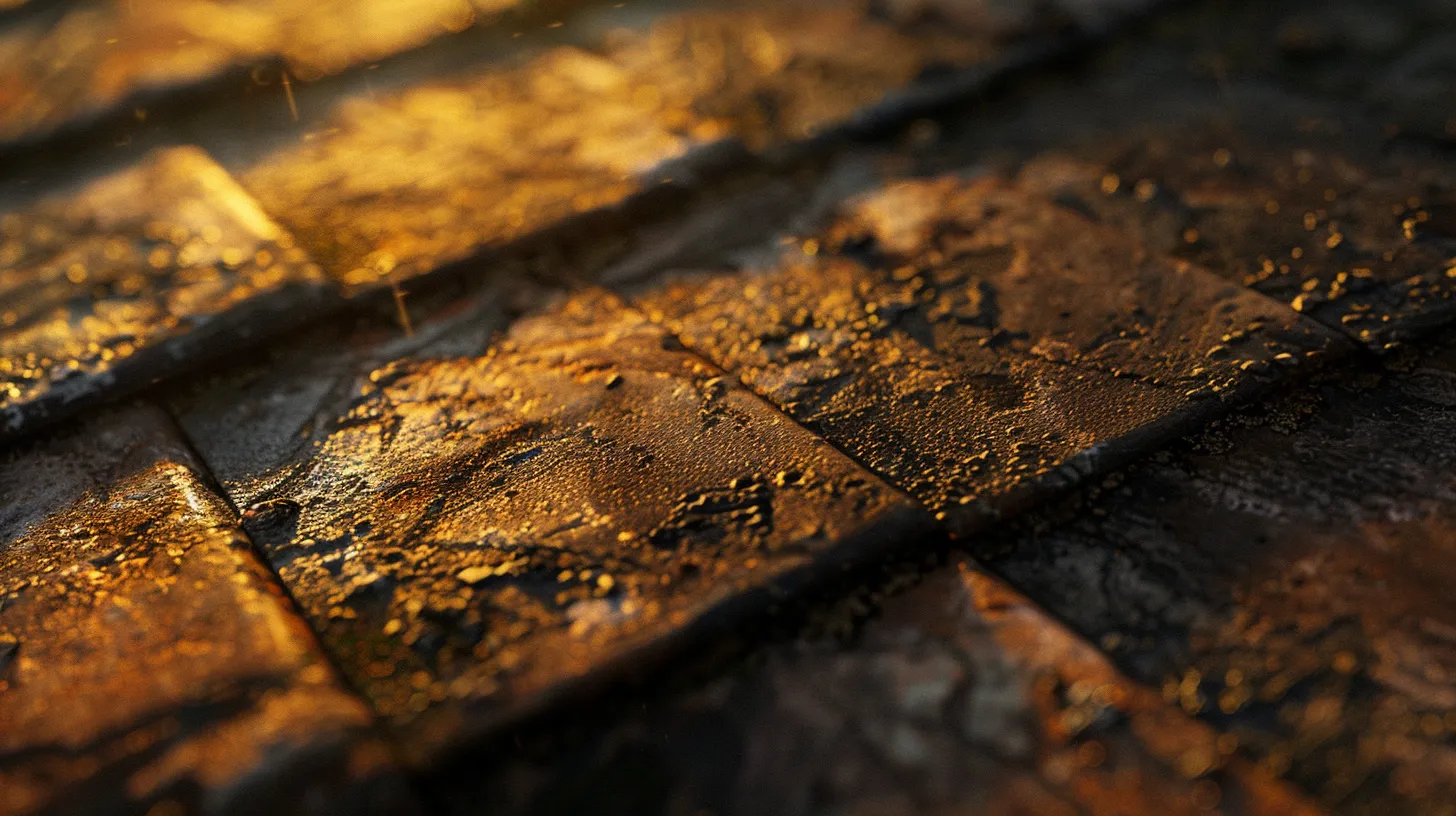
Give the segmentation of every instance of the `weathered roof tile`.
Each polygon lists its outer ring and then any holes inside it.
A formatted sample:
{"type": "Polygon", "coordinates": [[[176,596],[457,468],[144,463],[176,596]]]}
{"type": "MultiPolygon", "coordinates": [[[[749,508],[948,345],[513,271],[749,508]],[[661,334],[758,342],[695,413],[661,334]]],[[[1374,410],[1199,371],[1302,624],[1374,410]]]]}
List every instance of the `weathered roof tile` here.
{"type": "Polygon", "coordinates": [[[0,463],[0,602],[0,809],[8,813],[136,813],[168,801],[194,812],[227,813],[271,805],[291,811],[305,801],[324,801],[338,813],[408,811],[410,801],[386,748],[370,735],[370,715],[363,703],[343,688],[266,568],[256,559],[225,500],[210,492],[164,413],[140,406],[96,417],[47,441],[14,449],[0,463]]]}
{"type": "Polygon", "coordinates": [[[927,534],[924,518],[908,499],[875,479],[605,293],[585,292],[513,326],[508,336],[483,354],[442,356],[425,349],[384,362],[344,340],[328,388],[345,399],[285,399],[301,385],[276,371],[262,384],[209,386],[198,402],[179,400],[180,415],[206,459],[220,461],[229,493],[244,510],[244,522],[354,682],[421,752],[520,713],[577,685],[623,669],[642,670],[654,649],[704,635],[715,622],[766,605],[770,588],[791,586],[844,561],[927,534]],[[217,400],[236,405],[256,423],[304,429],[298,444],[267,463],[240,461],[206,407],[217,400]]]}
{"type": "Polygon", "coordinates": [[[29,428],[115,394],[133,391],[200,358],[220,354],[239,339],[264,334],[305,317],[324,292],[321,271],[224,171],[196,148],[174,148],[150,154],[141,164],[92,179],[76,190],[57,193],[0,213],[0,438],[18,436],[29,428]]]}
{"type": "Polygon", "coordinates": [[[1282,307],[1189,265],[1162,259],[1116,233],[995,179],[967,182],[952,178],[890,184],[851,203],[840,219],[761,269],[716,273],[645,287],[637,297],[645,310],[770,401],[924,502],[963,534],[993,513],[1018,507],[1046,488],[1073,482],[1138,453],[1208,414],[1219,401],[1257,390],[1284,368],[1344,347],[1338,337],[1282,307]]]}

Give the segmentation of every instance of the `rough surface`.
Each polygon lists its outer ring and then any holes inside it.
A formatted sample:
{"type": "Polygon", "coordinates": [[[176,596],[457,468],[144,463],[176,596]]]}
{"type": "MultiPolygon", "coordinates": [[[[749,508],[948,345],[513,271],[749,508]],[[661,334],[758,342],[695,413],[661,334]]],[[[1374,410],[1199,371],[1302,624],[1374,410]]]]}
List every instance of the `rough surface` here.
{"type": "Polygon", "coordinates": [[[137,4],[128,0],[77,0],[54,3],[0,29],[0,142],[35,139],[60,129],[188,91],[229,74],[243,74],[282,63],[296,78],[313,79],[389,55],[474,24],[478,13],[491,16],[516,4],[513,0],[332,0],[298,3],[288,0],[186,0],[137,4]]]}
{"type": "Polygon", "coordinates": [[[890,601],[850,645],[812,638],[763,650],[756,665],[697,690],[653,701],[609,730],[575,742],[545,743],[520,749],[453,803],[463,813],[481,805],[497,813],[538,814],[590,811],[609,814],[782,814],[1034,813],[1039,814],[1201,813],[1292,814],[1318,812],[1281,785],[1232,754],[1232,742],[1122,676],[1098,653],[1017,594],[965,561],[939,570],[923,584],[890,601]]]}
{"type": "Polygon", "coordinates": [[[344,691],[270,574],[257,562],[226,503],[204,486],[193,463],[160,410],[143,406],[99,416],[44,443],[14,449],[0,461],[0,600],[0,813],[59,813],[241,813],[263,808],[286,812],[407,812],[409,803],[386,748],[369,736],[370,714],[360,700],[344,691]]]}
{"type": "Polygon", "coordinates": [[[1247,394],[1284,369],[1341,346],[1335,337],[1291,312],[1187,265],[1164,261],[1116,233],[997,180],[940,179],[891,183],[850,203],[834,223],[761,268],[717,272],[646,288],[637,296],[647,312],[783,410],[919,498],[962,535],[993,513],[1021,507],[1040,489],[1066,484],[1136,453],[1209,411],[1223,399],[1247,394]]]}
{"type": "Polygon", "coordinates": [[[307,312],[319,298],[322,274],[226,172],[196,148],[177,148],[152,154],[138,165],[97,177],[75,191],[59,193],[0,212],[0,438],[17,436],[35,425],[120,391],[135,390],[151,378],[173,372],[195,358],[220,353],[228,343],[269,331],[277,323],[307,312]]]}
{"type": "MultiPolygon", "coordinates": [[[[252,423],[305,428],[298,452],[246,477],[223,477],[252,534],[354,683],[396,724],[416,723],[406,739],[427,747],[525,708],[601,671],[645,661],[646,651],[687,636],[703,637],[713,614],[766,604],[765,590],[884,546],[912,546],[924,528],[913,505],[671,340],[665,333],[599,292],[582,294],[514,325],[507,337],[481,355],[411,358],[357,368],[345,354],[332,377],[350,396],[338,412],[287,399],[298,385],[272,378],[270,388],[228,397],[252,423]]],[[[198,423],[181,414],[205,458],[227,442],[204,428],[209,416],[205,406],[198,423]]]]}
{"type": "Polygon", "coordinates": [[[1371,6],[1353,17],[1349,9],[1298,14],[1299,3],[1207,10],[1161,28],[1152,41],[1110,56],[1087,75],[1086,84],[1037,87],[994,116],[978,117],[941,150],[946,155],[995,156],[1025,182],[1062,203],[1136,236],[1151,249],[1195,262],[1231,280],[1250,286],[1379,350],[1448,321],[1455,312],[1456,168],[1448,154],[1426,141],[1406,137],[1398,114],[1333,81],[1373,70],[1368,94],[1436,93],[1429,82],[1380,82],[1381,73],[1362,49],[1333,47],[1312,65],[1283,43],[1304,26],[1339,25],[1346,34],[1380,36],[1372,15],[1408,33],[1418,28],[1401,17],[1421,3],[1371,6]]]}
{"type": "Polygon", "coordinates": [[[1401,363],[1401,370],[1342,385],[1228,422],[1185,449],[1165,456],[977,547],[995,568],[1040,599],[1174,701],[1237,737],[1242,749],[1276,772],[1287,775],[1345,813],[1450,812],[1456,799],[1456,717],[1456,606],[1450,600],[1456,500],[1456,357],[1449,343],[1441,353],[1401,363]]]}
{"type": "Polygon", "coordinates": [[[1163,125],[1155,136],[1112,147],[1107,163],[1080,164],[1051,156],[1033,162],[1025,171],[1049,191],[1148,237],[1158,250],[1175,253],[1267,294],[1377,349],[1449,320],[1456,311],[1456,168],[1423,151],[1419,161],[1382,156],[1380,130],[1300,99],[1258,89],[1238,96],[1235,114],[1227,110],[1177,126],[1163,125]]]}
{"type": "Polygon", "coordinates": [[[1451,584],[1453,351],[1418,352],[1450,316],[1455,243],[1452,0],[1207,0],[1162,17],[1109,49],[1076,50],[1148,5],[1140,0],[765,0],[500,3],[42,0],[0,18],[0,379],[0,812],[395,809],[389,758],[368,732],[372,712],[430,787],[430,806],[511,813],[1300,812],[1296,787],[1337,813],[1443,813],[1456,798],[1451,584]],[[889,601],[843,567],[943,548],[943,527],[1064,624],[963,562],[889,601]],[[809,633],[757,650],[746,672],[724,671],[803,608],[884,617],[830,644],[809,633]],[[42,425],[161,378],[197,463],[162,416],[143,406],[64,428],[42,425]],[[592,289],[545,304],[543,285],[618,286],[639,311],[592,289]],[[261,342],[335,305],[321,326],[261,342]],[[1207,427],[1277,385],[1283,396],[1207,427]],[[1077,481],[1090,489],[1050,509],[1051,493],[1077,481]],[[991,521],[1032,508],[1028,522],[991,529],[991,521]],[[1108,477],[1114,467],[1151,452],[1154,462],[1108,477]]]}

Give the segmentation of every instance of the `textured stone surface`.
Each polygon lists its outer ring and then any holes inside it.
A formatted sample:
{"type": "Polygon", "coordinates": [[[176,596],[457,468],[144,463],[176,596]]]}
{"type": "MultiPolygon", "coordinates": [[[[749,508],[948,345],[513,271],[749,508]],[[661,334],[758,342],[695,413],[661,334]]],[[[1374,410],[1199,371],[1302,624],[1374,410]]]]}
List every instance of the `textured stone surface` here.
{"type": "Polygon", "coordinates": [[[366,356],[340,355],[329,389],[348,395],[344,405],[289,397],[317,382],[317,371],[302,385],[271,373],[264,386],[230,392],[212,385],[204,399],[234,403],[255,427],[303,428],[304,445],[265,466],[229,459],[234,441],[204,403],[180,413],[205,458],[216,462],[245,522],[352,681],[396,724],[416,723],[406,739],[426,748],[463,730],[483,727],[615,668],[646,668],[652,649],[705,636],[715,619],[768,603],[765,592],[881,547],[913,546],[925,527],[913,505],[603,293],[589,291],[514,325],[507,337],[484,353],[462,356],[411,355],[375,367],[366,356]]]}
{"type": "Polygon", "coordinates": [[[617,206],[676,173],[673,162],[731,141],[756,150],[811,136],[904,85],[930,65],[976,63],[998,53],[987,34],[909,33],[866,17],[855,4],[791,2],[745,10],[664,14],[645,29],[618,28],[595,50],[561,46],[459,78],[437,80],[385,95],[360,96],[343,103],[320,137],[281,149],[241,172],[245,183],[348,284],[372,283],[389,274],[400,279],[559,223],[581,213],[617,206]]]}
{"type": "Polygon", "coordinates": [[[1456,354],[1446,349],[1377,378],[1379,384],[1353,382],[1232,420],[1191,446],[1138,469],[977,547],[997,569],[1105,647],[1145,681],[1163,685],[1168,698],[1238,737],[1242,749],[1347,813],[1450,813],[1456,798],[1456,717],[1456,609],[1450,598],[1456,517],[1456,354]]]}
{"type": "Polygon", "coordinates": [[[1097,149],[1115,157],[1105,162],[1081,163],[1054,156],[1035,160],[1024,170],[1035,184],[1148,237],[1158,250],[1174,253],[1251,286],[1377,349],[1449,320],[1456,310],[1456,169],[1435,154],[1385,156],[1380,130],[1327,107],[1266,90],[1238,95],[1234,114],[1225,103],[1214,114],[1164,126],[1147,138],[1097,149]]]}
{"type": "MultiPolygon", "coordinates": [[[[1379,37],[1380,19],[1412,32],[1419,27],[1400,18],[1422,4],[1285,4],[1210,6],[1159,28],[1156,37],[1103,59],[1076,85],[1038,85],[992,116],[976,116],[941,152],[984,159],[993,154],[1028,185],[1138,237],[1151,249],[1185,258],[1272,296],[1378,350],[1447,321],[1456,313],[1452,267],[1456,267],[1456,166],[1445,151],[1404,134],[1399,118],[1365,98],[1361,83],[1372,93],[1432,93],[1431,82],[1449,89],[1438,64],[1429,66],[1426,82],[1384,80],[1377,59],[1360,48],[1341,46],[1307,59],[1288,53],[1281,44],[1306,26],[1332,24],[1379,37]]],[[[1446,110],[1432,99],[1432,114],[1446,110]]]]}
{"type": "Polygon", "coordinates": [[[321,294],[322,274],[226,172],[196,148],[178,148],[151,154],[139,165],[101,176],[72,191],[62,192],[0,213],[0,438],[18,435],[32,426],[111,394],[140,387],[153,377],[171,373],[194,358],[218,354],[234,341],[265,332],[308,311],[321,294]]]}
{"type": "Polygon", "coordinates": [[[102,415],[47,442],[11,450],[0,465],[0,627],[0,811],[17,814],[186,812],[239,813],[266,807],[287,812],[407,812],[406,791],[391,770],[389,752],[369,735],[370,716],[365,704],[344,690],[271,576],[255,558],[225,502],[207,489],[163,413],[143,406],[102,415]]]}
{"type": "Polygon", "coordinates": [[[1337,339],[1311,322],[1195,268],[1159,259],[1116,233],[992,178],[973,182],[944,178],[891,184],[847,204],[837,221],[762,268],[712,273],[646,288],[637,296],[649,314],[788,413],[925,502],[961,534],[973,528],[986,514],[1022,506],[1040,489],[1066,484],[1137,452],[1211,411],[1223,399],[1247,395],[1283,369],[1340,346],[1337,339]]]}
{"type": "Polygon", "coordinates": [[[841,127],[904,118],[913,106],[967,92],[995,67],[1040,55],[1049,44],[1105,28],[1145,5],[1141,2],[1065,3],[1016,14],[1021,23],[963,19],[953,25],[932,9],[895,12],[856,2],[733,2],[694,11],[649,7],[601,35],[601,23],[579,25],[585,45],[536,49],[459,76],[442,76],[385,93],[361,93],[333,103],[335,112],[306,139],[251,158],[238,169],[246,185],[341,279],[353,285],[405,278],[590,213],[638,201],[665,181],[687,184],[695,174],[743,154],[778,154],[841,127]]]}
{"type": "Polygon", "coordinates": [[[466,781],[453,803],[462,813],[483,805],[497,813],[770,814],[1034,813],[1039,814],[1247,813],[1286,814],[1318,812],[1285,787],[1231,754],[1233,743],[1117,673],[1105,658],[1003,584],[964,562],[934,572],[925,583],[885,603],[882,613],[849,645],[814,639],[767,648],[753,667],[697,690],[656,699],[608,730],[573,742],[532,745],[504,759],[495,773],[466,781]]]}
{"type": "Polygon", "coordinates": [[[63,127],[110,115],[234,74],[281,63],[298,78],[312,79],[395,53],[473,24],[479,12],[488,18],[516,5],[515,0],[350,0],[297,3],[286,0],[190,0],[139,4],[123,0],[81,0],[53,3],[0,31],[0,141],[32,140],[63,127]]]}

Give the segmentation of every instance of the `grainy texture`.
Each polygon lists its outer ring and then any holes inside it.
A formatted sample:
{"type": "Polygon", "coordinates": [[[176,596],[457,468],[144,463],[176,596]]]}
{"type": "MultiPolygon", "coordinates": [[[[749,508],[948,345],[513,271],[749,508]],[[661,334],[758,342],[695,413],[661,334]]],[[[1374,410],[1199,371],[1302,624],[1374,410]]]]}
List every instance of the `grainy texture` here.
{"type": "Polygon", "coordinates": [[[1400,48],[1447,36],[1433,4],[1295,3],[1206,8],[1161,26],[1151,39],[1107,56],[1079,83],[1036,86],[993,115],[976,117],[938,150],[941,163],[961,155],[1020,171],[1022,182],[1136,237],[1153,250],[1185,258],[1290,305],[1378,351],[1445,323],[1456,313],[1456,164],[1438,145],[1406,134],[1401,113],[1367,98],[1415,94],[1429,103],[1431,115],[1443,115],[1440,60],[1418,60],[1424,67],[1395,68],[1400,48]],[[1420,72],[1424,78],[1382,79],[1397,70],[1420,72]],[[1305,37],[1325,42],[1309,54],[1298,43],[1305,37]],[[1393,38],[1394,42],[1356,46],[1357,40],[1393,38]]]}
{"type": "Polygon", "coordinates": [[[1053,156],[1036,159],[1024,170],[1036,185],[1144,236],[1160,251],[1172,252],[1265,293],[1377,349],[1448,321],[1456,314],[1456,169],[1433,154],[1384,156],[1380,130],[1328,107],[1266,90],[1236,95],[1235,108],[1175,125],[1167,122],[1148,138],[1098,147],[1112,160],[1084,164],[1053,156]]]}
{"type": "Polygon", "coordinates": [[[477,356],[398,359],[372,368],[342,353],[330,379],[350,397],[335,411],[286,397],[300,386],[276,375],[250,394],[210,390],[195,421],[180,413],[205,458],[216,448],[228,491],[244,512],[244,522],[357,687],[422,750],[530,707],[570,686],[633,664],[646,667],[647,651],[688,635],[702,638],[714,612],[766,605],[766,589],[899,542],[911,547],[927,528],[912,504],[678,345],[659,329],[600,292],[582,294],[514,324],[506,338],[477,356]],[[305,445],[242,478],[230,477],[228,437],[212,422],[206,399],[235,402],[254,423],[304,428],[305,445]]]}
{"type": "Polygon", "coordinates": [[[764,268],[708,273],[680,282],[644,287],[637,297],[647,312],[782,409],[920,499],[963,535],[987,516],[1021,506],[1045,489],[1067,484],[1136,454],[1213,410],[1222,399],[1248,395],[1283,369],[1342,347],[1337,338],[1309,321],[1195,268],[1160,259],[1118,234],[993,178],[974,182],[947,178],[889,184],[848,204],[835,222],[764,268]]]}
{"type": "Polygon", "coordinates": [[[633,0],[629,3],[420,0],[341,2],[39,0],[0,20],[0,368],[0,736],[0,811],[396,811],[405,794],[369,724],[376,715],[437,806],[516,813],[1307,812],[1442,813],[1456,797],[1456,607],[1443,597],[1452,583],[1455,354],[1415,345],[1451,318],[1456,258],[1452,0],[1209,0],[1171,14],[1088,60],[1059,62],[1154,4],[1149,0],[633,0]],[[919,577],[948,529],[1032,602],[962,560],[890,600],[843,568],[910,553],[919,577]],[[875,618],[834,644],[810,634],[754,649],[807,607],[875,618]],[[177,427],[146,406],[63,427],[43,424],[164,379],[177,427]],[[1064,505],[1045,504],[1075,482],[1089,488],[1064,505]],[[1281,400],[1228,414],[1282,385],[1281,400]]]}
{"type": "Polygon", "coordinates": [[[814,639],[766,648],[755,665],[698,690],[670,695],[623,716],[620,724],[584,740],[536,745],[514,752],[452,803],[461,813],[483,806],[501,814],[546,814],[590,811],[607,814],[879,814],[954,813],[1118,814],[1139,813],[1311,814],[1317,811],[1284,786],[1230,754],[1234,743],[1118,674],[1105,658],[996,579],[963,562],[936,571],[923,584],[885,603],[881,614],[849,645],[814,639]]]}
{"type": "Polygon", "coordinates": [[[196,148],[177,148],[150,154],[141,164],[93,179],[79,189],[56,194],[0,214],[0,439],[17,436],[38,424],[175,371],[201,357],[218,354],[230,343],[271,330],[308,312],[321,298],[322,274],[228,174],[196,148]]]}
{"type": "Polygon", "coordinates": [[[141,406],[97,417],[48,441],[12,450],[0,464],[0,597],[0,811],[7,813],[144,813],[155,806],[162,812],[243,813],[262,808],[291,813],[408,812],[409,801],[384,745],[370,737],[368,707],[342,688],[272,577],[256,560],[225,502],[202,485],[193,463],[160,410],[141,406]]]}
{"type": "Polygon", "coordinates": [[[1456,804],[1456,754],[1450,746],[1456,723],[1456,606],[1450,600],[1456,501],[1456,354],[1446,349],[1373,378],[1379,385],[1355,381],[1226,423],[1190,447],[1134,471],[977,547],[993,566],[1104,646],[1146,682],[1163,685],[1167,697],[1237,737],[1243,750],[1348,813],[1449,813],[1456,804]]]}

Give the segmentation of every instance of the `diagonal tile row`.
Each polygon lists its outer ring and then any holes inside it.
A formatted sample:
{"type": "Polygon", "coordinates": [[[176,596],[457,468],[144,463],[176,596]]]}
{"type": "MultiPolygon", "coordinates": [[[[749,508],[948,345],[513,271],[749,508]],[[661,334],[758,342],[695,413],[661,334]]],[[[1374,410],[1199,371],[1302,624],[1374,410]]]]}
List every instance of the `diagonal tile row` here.
{"type": "Polygon", "coordinates": [[[844,450],[920,500],[958,535],[1189,429],[1280,373],[1342,349],[1340,337],[1277,305],[1192,267],[1159,261],[1116,233],[999,181],[899,182],[849,203],[824,232],[812,257],[797,243],[766,269],[656,285],[633,296],[678,331],[671,334],[603,291],[583,291],[516,323],[494,344],[488,338],[502,298],[493,290],[402,337],[389,316],[316,335],[266,352],[246,369],[189,388],[171,401],[184,428],[243,515],[243,523],[342,667],[423,765],[442,748],[510,722],[585,684],[651,665],[651,654],[704,637],[806,581],[931,538],[934,524],[918,505],[838,451],[844,450]],[[1049,321],[1036,316],[1048,301],[1057,307],[1049,321]],[[681,347],[697,347],[723,369],[681,347]]]}
{"type": "MultiPolygon", "coordinates": [[[[490,44],[489,34],[560,23],[598,10],[589,2],[522,3],[517,0],[371,0],[367,3],[319,2],[300,7],[275,0],[236,2],[194,0],[138,7],[120,0],[75,0],[0,22],[0,143],[25,143],[131,112],[134,107],[191,98],[203,90],[227,88],[220,80],[235,76],[274,74],[278,68],[304,82],[368,66],[456,34],[455,53],[490,44]],[[478,37],[457,36],[475,26],[478,37]]],[[[907,23],[954,26],[984,54],[1033,34],[1095,31],[1109,25],[1116,16],[1141,10],[1149,0],[1101,0],[1051,3],[1023,9],[979,2],[937,0],[929,3],[870,5],[874,14],[907,23]]],[[[794,4],[801,10],[831,6],[860,17],[864,6],[855,3],[779,4],[724,2],[722,7],[767,10],[794,4]]],[[[650,15],[682,4],[640,3],[650,15]]],[[[859,53],[839,57],[874,72],[859,53]]]]}
{"type": "MultiPolygon", "coordinates": [[[[781,410],[923,502],[957,533],[971,534],[991,515],[1024,507],[1038,495],[1100,472],[1213,415],[1224,397],[1246,397],[1282,369],[1342,348],[1335,334],[1193,266],[1164,261],[1120,234],[1004,181],[947,179],[887,185],[843,208],[834,221],[765,263],[652,285],[629,296],[668,333],[603,293],[585,293],[515,327],[503,342],[490,344],[495,293],[406,339],[376,325],[327,329],[305,346],[329,352],[300,356],[297,341],[267,352],[257,372],[221,380],[173,402],[189,434],[245,518],[243,523],[352,683],[395,723],[418,756],[637,661],[642,655],[697,636],[824,570],[930,535],[930,524],[907,498],[774,410],[781,410]]],[[[13,618],[5,619],[4,671],[15,671],[47,642],[22,602],[54,584],[18,565],[13,618]]],[[[217,230],[271,240],[265,251],[288,253],[255,207],[206,204],[217,230]]],[[[155,523],[123,524],[149,553],[155,523]]],[[[47,699],[34,671],[14,682],[47,699]]],[[[21,519],[10,540],[24,542],[34,519],[21,519]]],[[[14,748],[4,761],[29,762],[27,748],[14,748]]],[[[50,778],[19,763],[18,778],[50,778]]]]}
{"type": "Polygon", "coordinates": [[[0,490],[7,498],[0,516],[0,811],[9,814],[187,812],[242,813],[265,807],[298,813],[321,801],[337,812],[407,813],[411,797],[386,745],[373,735],[370,710],[342,684],[267,569],[254,555],[227,503],[210,489],[164,411],[140,404],[98,416],[43,442],[12,450],[0,463],[0,490]]]}
{"type": "Polygon", "coordinates": [[[1452,741],[1456,723],[1456,610],[1450,599],[1455,518],[1456,360],[1449,336],[1436,350],[1399,361],[1392,368],[1242,415],[1062,506],[1044,510],[969,548],[986,563],[1031,594],[1171,701],[1226,732],[1266,768],[1301,784],[1327,804],[1348,813],[1451,813],[1456,802],[1452,741]]]}
{"type": "Polygon", "coordinates": [[[1322,811],[1234,754],[1235,743],[1122,676],[1095,650],[1015,592],[962,558],[885,604],[848,646],[821,636],[763,649],[758,663],[690,692],[670,692],[583,737],[524,743],[469,779],[455,780],[444,801],[458,812],[653,814],[959,813],[1116,814],[1140,813],[1314,814],[1322,811]]]}
{"type": "MultiPolygon", "coordinates": [[[[1222,393],[1245,395],[1279,365],[1292,365],[1340,345],[1331,334],[1194,268],[1159,260],[1129,240],[1002,182],[949,180],[893,184],[852,204],[842,218],[765,270],[731,273],[641,293],[647,311],[782,409],[918,497],[962,535],[987,516],[1025,504],[1036,491],[1071,483],[1207,416],[1222,393]]],[[[701,573],[699,553],[672,552],[699,535],[771,551],[817,539],[851,547],[868,505],[904,506],[881,486],[847,499],[851,522],[836,530],[797,531],[774,541],[772,503],[761,495],[794,493],[807,470],[826,480],[802,488],[842,498],[856,468],[761,460],[796,445],[761,443],[762,427],[719,444],[760,450],[750,471],[696,474],[707,489],[665,495],[643,515],[660,519],[669,506],[690,535],[658,524],[611,526],[622,508],[557,507],[544,495],[539,506],[585,543],[542,548],[530,558],[498,555],[539,548],[534,517],[518,530],[503,529],[479,485],[454,509],[431,495],[456,479],[469,486],[491,460],[512,468],[538,459],[537,433],[588,452],[602,423],[622,408],[594,406],[592,374],[603,372],[603,392],[619,390],[627,366],[685,379],[673,397],[707,403],[723,397],[719,372],[668,348],[674,340],[608,302],[586,300],[543,323],[517,327],[527,342],[454,367],[435,362],[421,371],[395,361],[370,371],[364,402],[303,404],[304,415],[261,423],[316,434],[317,452],[285,440],[238,482],[225,461],[255,442],[224,421],[220,438],[192,433],[249,516],[250,528],[332,646],[346,643],[345,669],[385,713],[404,716],[448,699],[529,697],[612,650],[530,646],[524,659],[513,646],[517,639],[549,644],[552,629],[655,640],[721,599],[708,598],[693,614],[645,600],[648,589],[701,573]],[[656,563],[613,553],[638,536],[654,542],[656,563]],[[566,374],[588,388],[582,407],[561,398],[566,374]],[[402,431],[404,459],[376,468],[402,431]],[[510,380],[535,365],[550,384],[540,385],[510,380]],[[467,435],[466,451],[440,434],[441,427],[467,435]],[[469,542],[465,561],[435,554],[469,542]],[[416,555],[399,543],[419,537],[430,546],[416,555]],[[584,437],[561,436],[560,425],[591,431],[584,437]],[[532,654],[562,659],[539,669],[532,654]],[[500,437],[480,448],[484,428],[500,437]],[[656,344],[663,360],[641,359],[656,344]],[[425,495],[418,519],[403,522],[425,495]]],[[[278,391],[336,392],[338,381],[308,369],[291,379],[274,363],[262,383],[266,397],[223,400],[251,412],[275,404],[278,391]]],[[[615,496],[633,510],[653,474],[589,494],[615,496]]],[[[257,212],[238,204],[225,211],[263,235],[278,235],[257,212]]],[[[650,423],[709,422],[669,403],[650,423]]],[[[639,446],[644,468],[682,444],[639,446]]],[[[749,399],[763,428],[783,423],[772,411],[749,399]]],[[[162,156],[158,165],[203,161],[185,153],[162,156]]],[[[497,473],[503,497],[515,503],[520,491],[497,473]]],[[[557,477],[563,484],[591,484],[577,470],[557,477]]],[[[724,552],[705,557],[711,565],[737,564],[724,552]]],[[[764,557],[765,576],[788,568],[764,557]]]]}
{"type": "MultiPolygon", "coordinates": [[[[221,114],[166,123],[158,145],[193,140],[224,161],[226,171],[190,148],[160,149],[114,171],[115,151],[67,170],[59,187],[17,166],[0,217],[0,435],[8,438],[263,335],[285,330],[354,295],[579,225],[584,216],[619,217],[623,208],[689,185],[702,170],[796,150],[848,128],[902,119],[923,104],[967,93],[1006,69],[1047,56],[1143,7],[1141,0],[1074,4],[1078,14],[994,21],[966,13],[947,27],[906,11],[870,14],[856,3],[733,3],[705,12],[652,7],[589,18],[572,28],[583,47],[536,43],[503,57],[480,43],[449,72],[374,71],[349,85],[298,91],[304,119],[276,132],[221,114]]],[[[227,63],[237,56],[208,37],[235,37],[333,60],[307,38],[337,29],[308,20],[342,13],[336,5],[311,5],[294,21],[269,4],[225,4],[198,2],[136,12],[99,0],[58,6],[65,23],[43,35],[88,42],[107,30],[106,14],[170,33],[174,14],[186,21],[189,41],[227,63]],[[302,36],[264,36],[270,24],[302,36]],[[65,34],[73,16],[85,32],[65,34]],[[226,24],[240,14],[258,25],[226,24]]],[[[465,0],[450,0],[416,14],[350,9],[352,15],[404,27],[378,43],[350,26],[349,48],[390,51],[438,24],[438,14],[469,13],[465,0]]],[[[155,31],[79,49],[169,75],[132,49],[169,51],[171,41],[155,31]]],[[[117,85],[107,93],[131,94],[127,72],[90,71],[83,56],[54,63],[15,43],[0,53],[117,85]]],[[[17,70],[12,94],[54,105],[89,96],[52,93],[17,70]]],[[[188,77],[211,64],[179,46],[188,77]]],[[[0,108],[24,119],[29,108],[20,102],[0,108]]]]}
{"type": "MultiPolygon", "coordinates": [[[[1246,394],[1279,371],[1341,348],[1332,332],[1195,268],[1159,261],[1116,233],[998,180],[899,182],[845,204],[808,256],[797,243],[767,268],[661,285],[636,296],[726,370],[715,367],[609,293],[584,291],[515,324],[494,343],[504,297],[494,287],[451,305],[403,338],[391,318],[337,323],[263,352],[256,365],[195,386],[172,400],[182,426],[242,516],[245,529],[348,680],[391,725],[414,763],[621,672],[649,669],[653,655],[706,638],[818,577],[934,536],[932,520],[917,504],[805,429],[812,429],[918,497],[961,535],[975,531],[985,517],[1094,474],[1207,417],[1224,399],[1246,394]]],[[[57,584],[29,552],[30,519],[12,531],[6,625],[20,706],[53,704],[38,678],[82,659],[46,652],[49,636],[23,615],[28,601],[62,621],[95,596],[42,597],[57,584]]],[[[140,554],[167,547],[153,523],[128,525],[140,554]]],[[[78,650],[97,646],[101,625],[72,627],[78,650]]],[[[102,683],[143,684],[101,660],[102,683]]],[[[87,556],[70,540],[60,548],[71,564],[87,556]]],[[[175,689],[157,708],[196,700],[175,689]]],[[[15,473],[39,472],[22,451],[15,473]]],[[[39,511],[52,524],[73,511],[39,511]]],[[[220,504],[214,526],[234,525],[220,504]]],[[[311,676],[341,693],[322,668],[311,676]]]]}

